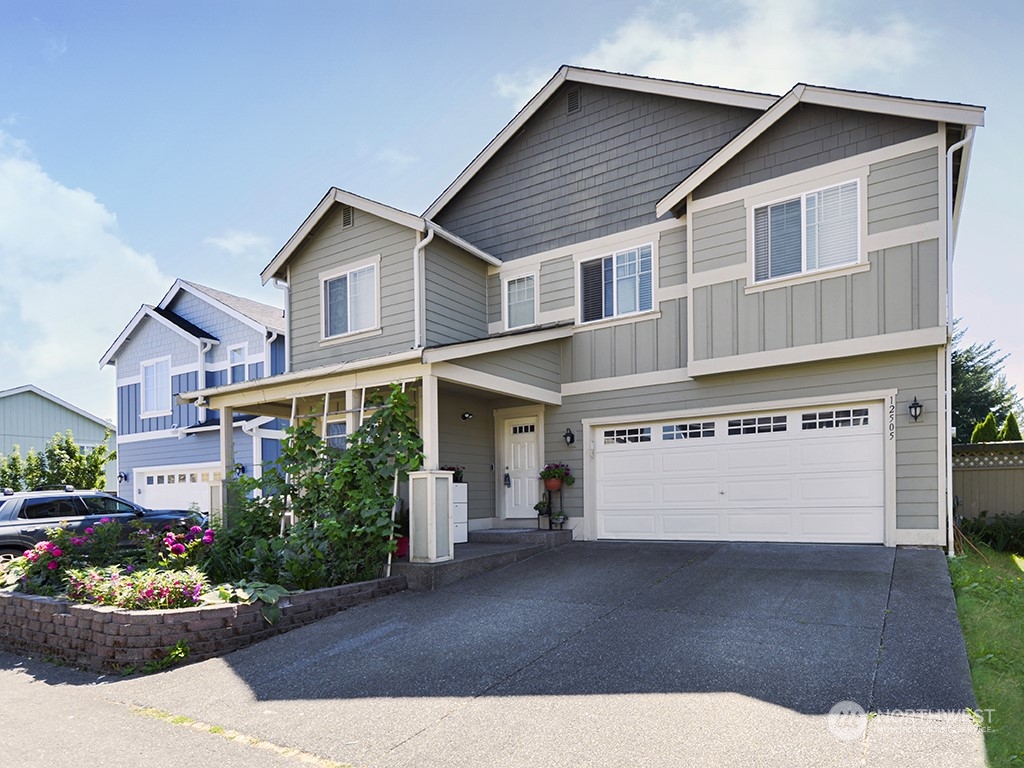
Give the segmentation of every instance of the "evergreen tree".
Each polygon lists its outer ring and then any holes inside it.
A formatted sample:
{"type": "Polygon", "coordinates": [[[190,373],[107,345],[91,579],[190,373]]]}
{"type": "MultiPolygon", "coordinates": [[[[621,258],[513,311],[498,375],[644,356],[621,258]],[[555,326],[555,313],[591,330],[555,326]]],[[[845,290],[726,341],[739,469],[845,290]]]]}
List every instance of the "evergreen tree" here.
{"type": "Polygon", "coordinates": [[[976,343],[964,348],[963,339],[967,329],[957,319],[954,323],[953,348],[951,353],[952,421],[956,442],[973,442],[972,428],[985,419],[990,412],[994,413],[996,421],[1002,421],[1010,411],[1020,407],[1020,399],[1014,387],[1008,383],[1001,367],[1007,356],[994,347],[994,340],[984,344],[976,343]]]}
{"type": "Polygon", "coordinates": [[[971,443],[981,443],[996,442],[998,439],[998,429],[994,415],[990,412],[983,421],[975,425],[971,438],[971,443]]]}
{"type": "Polygon", "coordinates": [[[1017,421],[1012,411],[1007,414],[1007,415],[997,437],[998,441],[1021,441],[1022,439],[1017,421]]]}

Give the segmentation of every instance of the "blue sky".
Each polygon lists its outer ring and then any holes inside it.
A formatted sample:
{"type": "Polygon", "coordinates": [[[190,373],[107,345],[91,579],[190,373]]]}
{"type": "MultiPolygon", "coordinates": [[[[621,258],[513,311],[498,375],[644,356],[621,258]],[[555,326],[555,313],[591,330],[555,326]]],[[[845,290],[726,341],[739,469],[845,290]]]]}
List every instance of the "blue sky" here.
{"type": "Polygon", "coordinates": [[[418,214],[431,203],[544,82],[564,63],[781,94],[798,82],[985,105],[988,125],[978,131],[955,266],[955,307],[970,329],[968,338],[995,342],[1012,356],[1005,367],[1010,380],[1024,392],[1024,330],[1020,299],[1024,278],[1014,190],[1024,171],[1021,149],[1024,9],[1012,0],[946,1],[650,2],[523,0],[510,5],[475,2],[325,2],[320,0],[185,2],[0,0],[0,274],[0,390],[31,382],[106,419],[115,413],[113,370],[99,371],[97,361],[142,303],[156,303],[177,276],[276,304],[281,293],[260,286],[259,273],[332,184],[418,214]]]}

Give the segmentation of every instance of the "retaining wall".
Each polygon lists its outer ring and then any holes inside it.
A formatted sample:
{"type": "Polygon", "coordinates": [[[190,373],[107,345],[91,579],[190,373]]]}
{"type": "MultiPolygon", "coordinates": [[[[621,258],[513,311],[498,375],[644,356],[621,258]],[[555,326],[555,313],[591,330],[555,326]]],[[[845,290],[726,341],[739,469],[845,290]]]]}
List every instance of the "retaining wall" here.
{"type": "Polygon", "coordinates": [[[76,603],[67,600],[14,593],[0,592],[0,648],[59,661],[98,672],[123,672],[163,658],[168,649],[184,639],[189,645],[188,661],[197,661],[221,655],[323,618],[360,603],[406,589],[405,576],[394,576],[390,578],[302,592],[282,598],[278,604],[282,611],[281,619],[272,627],[262,616],[259,604],[229,604],[185,609],[138,611],[76,603]]]}

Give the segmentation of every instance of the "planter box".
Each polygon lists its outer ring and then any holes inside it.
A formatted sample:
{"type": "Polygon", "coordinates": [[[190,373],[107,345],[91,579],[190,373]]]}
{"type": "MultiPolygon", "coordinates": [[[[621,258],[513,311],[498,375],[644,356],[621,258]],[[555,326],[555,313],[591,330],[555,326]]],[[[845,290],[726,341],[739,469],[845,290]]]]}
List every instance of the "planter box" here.
{"type": "Polygon", "coordinates": [[[184,639],[189,645],[188,663],[215,657],[334,614],[359,603],[406,589],[407,583],[404,575],[390,578],[307,591],[284,597],[278,604],[282,611],[281,619],[272,626],[263,618],[259,604],[230,604],[173,610],[131,611],[24,594],[0,592],[0,649],[51,659],[101,673],[120,673],[164,657],[167,649],[184,639]]]}

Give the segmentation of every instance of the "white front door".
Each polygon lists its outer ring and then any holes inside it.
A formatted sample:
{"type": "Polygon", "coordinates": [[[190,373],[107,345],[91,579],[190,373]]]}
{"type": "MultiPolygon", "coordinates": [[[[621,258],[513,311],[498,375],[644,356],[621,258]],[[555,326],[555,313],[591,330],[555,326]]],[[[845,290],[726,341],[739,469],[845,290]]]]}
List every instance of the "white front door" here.
{"type": "Polygon", "coordinates": [[[541,436],[537,416],[513,418],[504,420],[504,462],[502,479],[504,492],[504,517],[510,518],[536,517],[534,506],[540,498],[539,463],[539,442],[541,436]]]}

